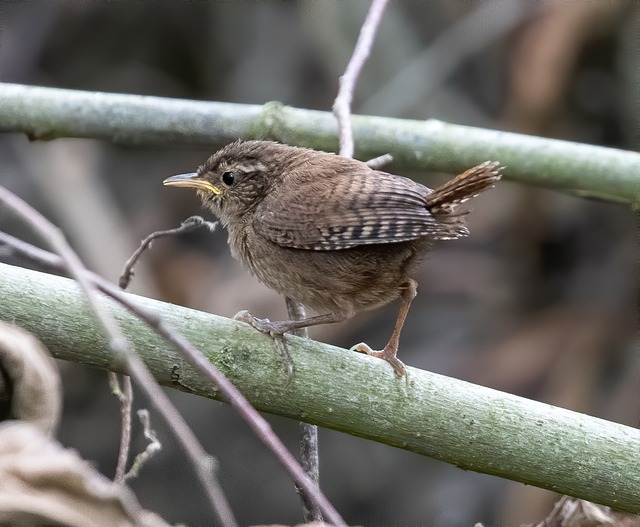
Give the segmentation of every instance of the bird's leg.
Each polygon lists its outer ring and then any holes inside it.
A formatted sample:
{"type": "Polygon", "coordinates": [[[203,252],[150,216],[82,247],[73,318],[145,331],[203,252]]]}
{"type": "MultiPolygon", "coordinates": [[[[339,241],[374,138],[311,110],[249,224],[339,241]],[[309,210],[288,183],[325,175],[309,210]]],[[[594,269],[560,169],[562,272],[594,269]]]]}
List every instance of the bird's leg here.
{"type": "Polygon", "coordinates": [[[287,348],[284,338],[286,332],[317,325],[342,321],[346,318],[342,315],[331,313],[295,320],[279,321],[273,322],[267,319],[260,319],[255,317],[245,310],[237,313],[233,318],[236,320],[247,323],[259,331],[268,335],[273,339],[284,358],[289,376],[293,373],[293,362],[287,348]]]}
{"type": "Polygon", "coordinates": [[[401,377],[407,374],[404,364],[397,357],[400,335],[407,315],[412,302],[417,294],[417,284],[413,279],[409,279],[403,287],[400,299],[401,303],[399,313],[394,328],[393,332],[389,341],[382,351],[376,351],[372,349],[365,343],[358,344],[350,349],[365,353],[371,356],[381,358],[390,363],[394,369],[396,374],[401,377]]]}
{"type": "Polygon", "coordinates": [[[280,336],[287,332],[302,328],[318,325],[342,321],[345,317],[338,314],[331,313],[305,318],[298,320],[290,320],[273,322],[267,319],[260,319],[255,317],[245,310],[239,312],[234,316],[234,320],[242,321],[251,325],[256,329],[273,337],[280,336]]]}

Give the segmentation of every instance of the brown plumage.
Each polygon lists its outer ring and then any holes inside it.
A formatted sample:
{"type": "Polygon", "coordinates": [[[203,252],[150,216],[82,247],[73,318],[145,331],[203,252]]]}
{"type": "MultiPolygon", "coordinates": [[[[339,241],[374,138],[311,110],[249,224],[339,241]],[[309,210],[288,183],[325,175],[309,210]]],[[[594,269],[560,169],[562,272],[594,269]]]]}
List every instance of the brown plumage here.
{"type": "Polygon", "coordinates": [[[355,349],[383,358],[392,364],[399,375],[405,374],[404,366],[396,357],[400,332],[417,286],[412,276],[431,242],[466,237],[465,214],[457,209],[460,204],[494,184],[501,177],[497,162],[487,162],[470,169],[433,191],[409,179],[369,168],[365,163],[332,154],[265,141],[238,141],[228,145],[213,155],[195,173],[169,177],[163,184],[196,188],[204,206],[210,209],[228,230],[231,252],[256,278],[282,295],[304,304],[319,315],[297,321],[270,322],[245,315],[241,318],[263,331],[277,336],[297,328],[343,320],[401,298],[401,308],[392,337],[383,351],[377,352],[360,343],[355,349]]]}

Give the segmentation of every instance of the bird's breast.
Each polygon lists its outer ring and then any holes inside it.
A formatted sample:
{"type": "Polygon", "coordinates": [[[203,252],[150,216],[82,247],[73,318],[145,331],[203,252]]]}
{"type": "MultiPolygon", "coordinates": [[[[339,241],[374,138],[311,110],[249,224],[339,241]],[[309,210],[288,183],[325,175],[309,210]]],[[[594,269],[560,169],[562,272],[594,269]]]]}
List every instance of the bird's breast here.
{"type": "Polygon", "coordinates": [[[423,250],[421,242],[389,244],[334,251],[319,251],[281,247],[255,232],[250,224],[241,229],[232,227],[229,232],[229,243],[232,254],[244,267],[262,283],[282,295],[303,303],[316,312],[333,312],[351,316],[357,312],[374,308],[392,301],[399,296],[402,285],[411,275],[423,250]]]}

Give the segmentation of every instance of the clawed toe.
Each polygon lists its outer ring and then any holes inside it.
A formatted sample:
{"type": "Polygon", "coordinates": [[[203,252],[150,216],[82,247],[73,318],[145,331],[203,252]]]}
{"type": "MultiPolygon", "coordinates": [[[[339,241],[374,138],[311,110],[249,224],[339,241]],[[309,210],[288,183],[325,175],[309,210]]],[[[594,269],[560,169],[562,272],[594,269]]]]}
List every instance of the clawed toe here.
{"type": "Polygon", "coordinates": [[[243,310],[235,314],[232,319],[246,323],[263,333],[267,334],[274,338],[283,336],[288,329],[278,322],[272,322],[268,319],[260,319],[253,316],[247,310],[243,310]]]}
{"type": "Polygon", "coordinates": [[[260,319],[253,316],[246,310],[242,310],[235,314],[233,319],[250,325],[257,330],[271,337],[277,346],[284,360],[286,370],[289,377],[293,374],[293,362],[287,348],[284,338],[284,333],[288,330],[281,324],[272,322],[268,319],[260,319]]]}
{"type": "Polygon", "coordinates": [[[252,320],[255,318],[246,310],[242,310],[238,312],[232,317],[234,320],[250,324],[252,324],[252,320]]]}
{"type": "Polygon", "coordinates": [[[406,375],[406,369],[404,363],[397,358],[397,349],[386,346],[382,351],[374,350],[364,342],[362,342],[350,348],[352,349],[350,350],[368,354],[367,355],[383,359],[393,367],[397,376],[402,377],[406,375]]]}

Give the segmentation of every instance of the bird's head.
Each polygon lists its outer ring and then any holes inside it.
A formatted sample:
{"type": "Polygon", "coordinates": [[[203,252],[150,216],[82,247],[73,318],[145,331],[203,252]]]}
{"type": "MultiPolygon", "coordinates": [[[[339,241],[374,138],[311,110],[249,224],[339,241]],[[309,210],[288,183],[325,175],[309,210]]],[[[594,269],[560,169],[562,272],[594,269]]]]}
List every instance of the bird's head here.
{"type": "Polygon", "coordinates": [[[282,168],[286,166],[287,150],[293,148],[267,141],[237,141],[226,146],[214,154],[194,173],[181,174],[164,179],[163,184],[169,186],[195,188],[205,207],[209,208],[222,222],[225,226],[237,220],[256,207],[282,173],[282,168]]]}

